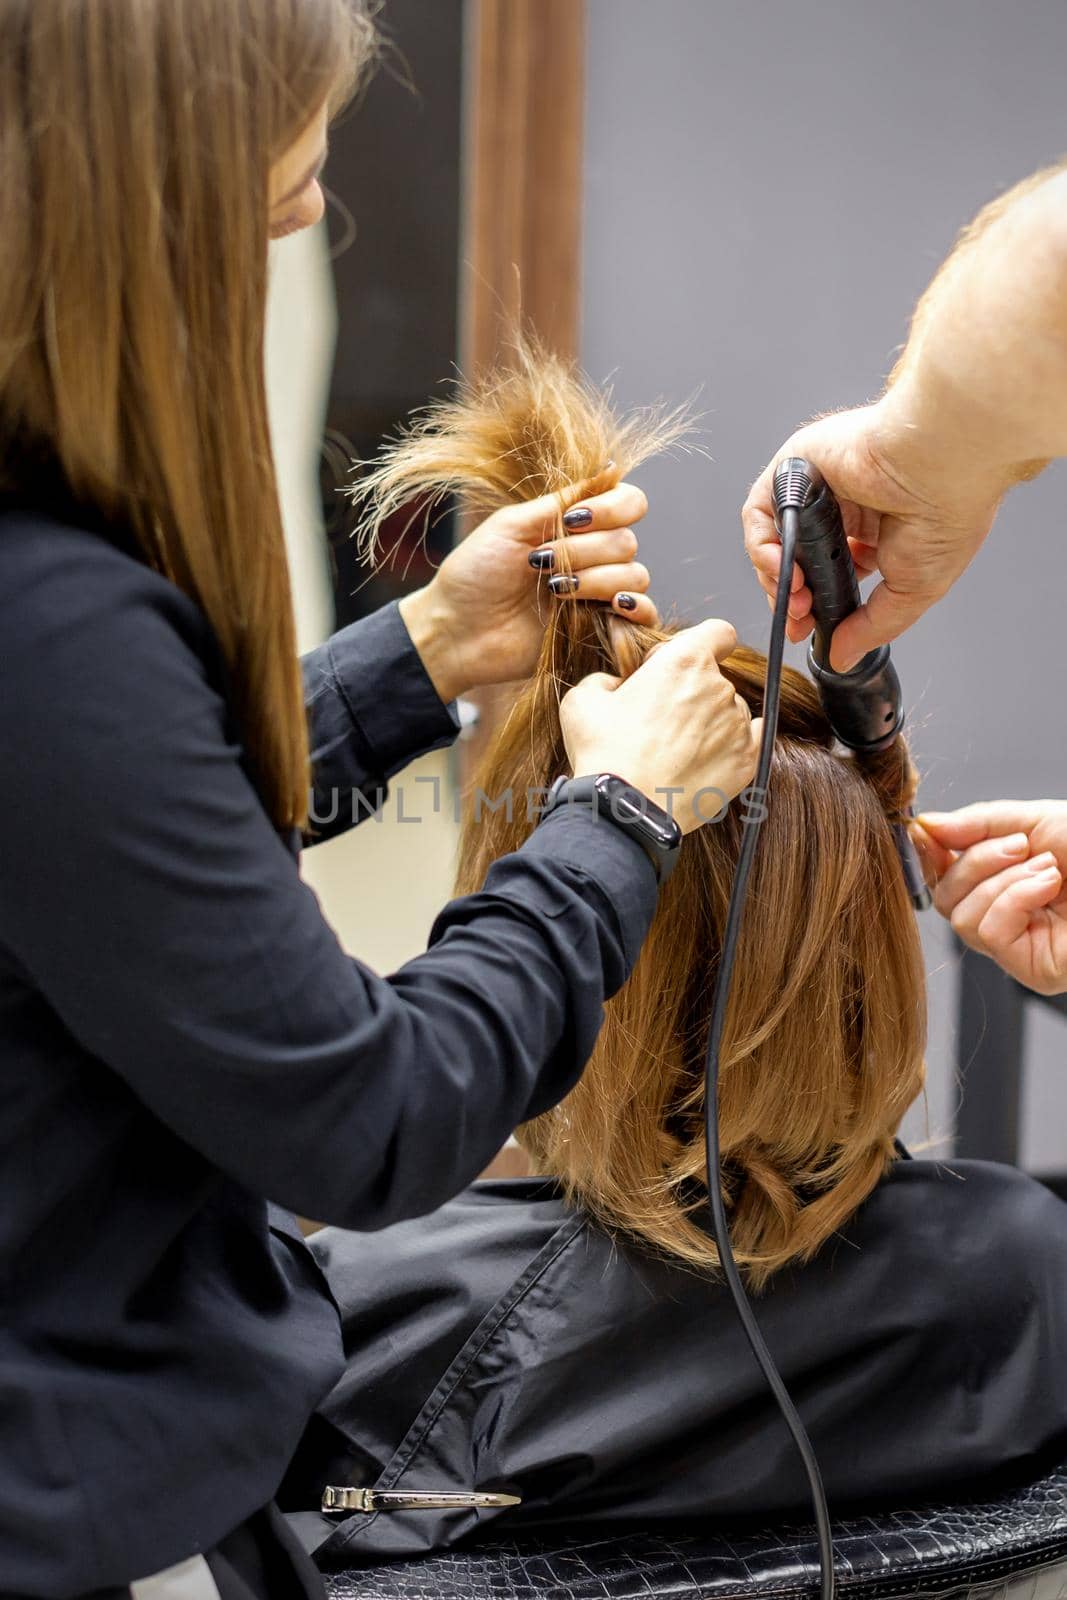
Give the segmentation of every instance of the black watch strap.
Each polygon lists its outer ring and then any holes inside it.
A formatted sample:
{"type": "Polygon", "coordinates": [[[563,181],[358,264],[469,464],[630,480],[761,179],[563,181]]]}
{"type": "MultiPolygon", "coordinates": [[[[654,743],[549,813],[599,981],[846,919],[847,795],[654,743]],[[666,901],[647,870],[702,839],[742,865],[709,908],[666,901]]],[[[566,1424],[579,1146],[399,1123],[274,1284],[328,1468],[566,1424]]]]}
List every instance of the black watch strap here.
{"type": "Polygon", "coordinates": [[[627,833],[643,847],[656,870],[658,881],[664,883],[676,864],[682,839],[681,827],[669,814],[632,785],[614,774],[601,773],[571,778],[559,777],[548,791],[542,819],[563,806],[583,806],[627,833]]]}

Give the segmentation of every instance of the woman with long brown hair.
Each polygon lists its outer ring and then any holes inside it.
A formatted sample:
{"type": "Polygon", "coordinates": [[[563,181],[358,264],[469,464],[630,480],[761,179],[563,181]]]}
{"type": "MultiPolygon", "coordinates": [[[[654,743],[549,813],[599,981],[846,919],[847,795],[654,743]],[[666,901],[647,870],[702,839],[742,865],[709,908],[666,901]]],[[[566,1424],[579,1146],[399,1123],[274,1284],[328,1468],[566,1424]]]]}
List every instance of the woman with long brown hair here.
{"type": "MultiPolygon", "coordinates": [[[[653,623],[631,523],[644,513],[641,492],[603,472],[544,499],[525,495],[478,527],[424,590],[339,634],[298,666],[262,367],[269,241],[318,220],[327,125],[371,59],[374,35],[363,9],[344,0],[3,0],[0,20],[0,749],[0,1595],[42,1599],[135,1592],[141,1600],[322,1593],[271,1502],[310,1412],[344,1366],[336,1309],[291,1217],[267,1201],[360,1229],[429,1211],[477,1175],[516,1123],[545,1111],[575,1083],[596,1038],[603,1002],[628,976],[655,908],[659,859],[639,826],[597,826],[590,812],[556,817],[437,921],[430,951],[387,980],[345,956],[298,873],[298,844],[338,833],[374,810],[393,772],[456,734],[452,699],[466,687],[528,676],[545,626],[536,577],[546,551],[579,574],[582,596],[653,623]]],[[[696,628],[618,690],[594,681],[571,698],[569,746],[577,775],[608,768],[649,795],[659,785],[740,792],[755,766],[752,718],[717,668],[734,632],[715,621],[696,628]]]]}
{"type": "MultiPolygon", "coordinates": [[[[342,1308],[350,1370],[322,1408],[287,1492],[329,1565],[451,1544],[484,1526],[618,1522],[805,1514],[807,1481],[721,1281],[708,1215],[703,1068],[713,990],[745,808],[765,805],[722,1040],[719,1097],[722,1187],[735,1255],[755,1296],[763,1332],[805,1420],[834,1509],[939,1497],[1030,1470],[1067,1444],[1067,1206],[1023,1173],[982,1163],[912,1161],[896,1138],[902,1116],[923,1089],[926,996],[919,936],[894,837],[912,802],[916,778],[904,740],[863,758],[837,749],[811,679],[785,667],[769,792],[721,802],[717,823],[686,838],[631,978],[611,1000],[586,1073],[567,1097],[518,1130],[536,1177],[478,1184],[427,1220],[362,1239],[327,1229],[313,1245],[342,1308]],[[392,1490],[499,1490],[522,1498],[514,1509],[407,1511],[324,1526],[311,1511],[324,1482],[392,1490]]],[[[649,414],[619,423],[603,397],[545,354],[527,349],[512,372],[474,383],[389,452],[373,478],[369,530],[392,505],[450,484],[489,509],[527,483],[543,488],[610,454],[627,471],[675,430],[649,414]]],[[[566,768],[567,687],[600,671],[623,683],[670,644],[671,632],[579,604],[552,617],[536,673],[490,746],[463,833],[458,889],[470,893],[536,826],[529,810],[478,810],[478,793],[541,794],[566,768]]],[[[762,703],[766,658],[740,645],[722,660],[723,675],[754,710],[762,703]]]]}

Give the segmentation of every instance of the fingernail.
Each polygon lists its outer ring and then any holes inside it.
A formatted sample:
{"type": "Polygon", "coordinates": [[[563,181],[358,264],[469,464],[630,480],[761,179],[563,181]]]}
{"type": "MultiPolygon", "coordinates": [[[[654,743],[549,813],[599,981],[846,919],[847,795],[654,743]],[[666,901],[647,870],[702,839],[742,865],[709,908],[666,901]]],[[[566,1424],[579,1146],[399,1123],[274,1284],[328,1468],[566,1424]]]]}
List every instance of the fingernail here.
{"type": "Polygon", "coordinates": [[[551,570],[555,562],[555,552],[550,548],[545,547],[532,551],[528,557],[528,562],[531,567],[538,571],[551,570]]]}
{"type": "Polygon", "coordinates": [[[615,600],[615,604],[621,609],[627,611],[634,611],[637,607],[637,600],[635,596],[629,593],[623,592],[616,595],[615,600]]]}
{"type": "Polygon", "coordinates": [[[1002,840],[1001,847],[1003,853],[1012,856],[1020,856],[1026,853],[1029,843],[1027,835],[1023,833],[1017,833],[1009,836],[1002,840]]]}
{"type": "Polygon", "coordinates": [[[615,460],[611,457],[600,470],[603,472],[612,469],[616,466],[615,460]]]}
{"type": "Polygon", "coordinates": [[[579,588],[579,577],[570,573],[553,577],[548,580],[548,589],[555,595],[576,592],[579,588]]]}
{"type": "Polygon", "coordinates": [[[564,526],[569,529],[585,528],[593,521],[593,515],[591,509],[584,507],[579,507],[570,510],[563,515],[562,520],[564,526]]]}
{"type": "Polygon", "coordinates": [[[1055,856],[1050,852],[1045,852],[1030,860],[1026,865],[1026,870],[1036,874],[1048,871],[1056,866],[1055,856]]]}

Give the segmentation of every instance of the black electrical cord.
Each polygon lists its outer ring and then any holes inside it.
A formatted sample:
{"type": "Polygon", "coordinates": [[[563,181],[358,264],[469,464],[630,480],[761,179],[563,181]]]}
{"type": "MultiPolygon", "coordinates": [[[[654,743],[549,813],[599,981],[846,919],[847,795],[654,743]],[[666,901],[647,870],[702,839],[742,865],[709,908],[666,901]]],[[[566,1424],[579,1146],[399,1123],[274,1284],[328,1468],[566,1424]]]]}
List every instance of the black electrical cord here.
{"type": "Polygon", "coordinates": [[[718,1101],[719,1062],[721,1039],[748,879],[764,811],[778,717],[782,659],[797,535],[798,509],[789,506],[781,514],[782,558],[776,593],[764,693],[762,737],[754,786],[756,805],[750,807],[744,821],[738,861],[731,890],[719,967],[714,990],[705,1069],[705,1130],[708,1189],[713,1230],[722,1268],[739,1318],[755,1358],[771,1390],[799,1452],[809,1483],[819,1546],[821,1600],[833,1600],[835,1589],[833,1547],[828,1508],[819,1466],[806,1431],[760,1331],[734,1259],[719,1177],[721,1164],[718,1101]]]}

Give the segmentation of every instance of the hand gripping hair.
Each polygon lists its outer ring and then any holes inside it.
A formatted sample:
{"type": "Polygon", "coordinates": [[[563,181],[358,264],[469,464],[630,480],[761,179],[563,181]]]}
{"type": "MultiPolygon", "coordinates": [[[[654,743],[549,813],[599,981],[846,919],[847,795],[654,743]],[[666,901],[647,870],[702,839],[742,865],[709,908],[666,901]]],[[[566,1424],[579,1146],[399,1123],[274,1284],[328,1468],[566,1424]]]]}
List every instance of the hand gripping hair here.
{"type": "MultiPolygon", "coordinates": [[[[840,754],[808,676],[785,668],[769,797],[749,890],[722,1041],[719,1090],[723,1190],[736,1259],[755,1288],[788,1263],[808,1259],[855,1212],[893,1160],[895,1129],[923,1085],[925,998],[920,943],[891,828],[910,803],[916,779],[902,739],[874,757],[840,754]]],[[[603,1225],[700,1270],[719,1261],[704,1219],[707,1180],[703,1130],[704,1063],[710,1008],[746,799],[742,795],[715,821],[687,836],[632,977],[607,1006],[604,1026],[583,1078],[561,1105],[525,1125],[517,1135],[540,1171],[551,1175],[603,1225]]],[[[609,459],[617,477],[684,434],[685,415],[653,410],[618,419],[607,396],[538,347],[520,343],[514,367],[460,388],[455,400],[435,405],[385,454],[364,486],[371,503],[362,526],[370,540],[385,516],[406,505],[457,493],[480,511],[553,492],[596,475],[609,459]]],[[[526,795],[567,769],[558,705],[564,691],[591,671],[630,675],[675,628],[638,628],[597,603],[551,605],[539,666],[492,742],[476,781],[484,793],[526,795]]],[[[535,825],[520,806],[469,815],[463,829],[457,887],[462,894],[479,888],[492,861],[517,848],[535,825]]],[[[740,645],[721,668],[755,713],[760,711],[767,660],[740,645]]]]}

